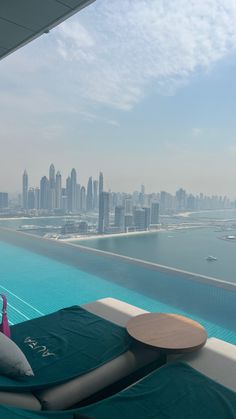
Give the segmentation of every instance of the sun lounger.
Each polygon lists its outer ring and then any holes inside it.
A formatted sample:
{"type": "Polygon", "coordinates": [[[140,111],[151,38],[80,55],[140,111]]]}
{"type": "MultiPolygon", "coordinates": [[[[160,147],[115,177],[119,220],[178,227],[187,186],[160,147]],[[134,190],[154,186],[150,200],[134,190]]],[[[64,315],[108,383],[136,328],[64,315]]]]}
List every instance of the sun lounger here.
{"type": "MultiPolygon", "coordinates": [[[[109,386],[129,376],[147,366],[159,360],[159,352],[151,350],[137,344],[136,343],[121,353],[91,371],[85,372],[81,375],[68,380],[57,385],[52,385],[48,388],[37,389],[33,386],[33,391],[23,387],[24,393],[20,386],[15,392],[13,387],[11,392],[5,390],[0,392],[0,403],[33,410],[48,409],[60,410],[68,408],[76,404],[109,386]]],[[[136,307],[112,298],[107,298],[82,306],[86,311],[109,321],[109,323],[120,326],[124,326],[129,318],[143,313],[144,311],[136,307]]],[[[78,355],[78,363],[80,358],[78,355]]]]}
{"type": "Polygon", "coordinates": [[[236,346],[227,342],[214,338],[209,338],[206,343],[204,347],[197,351],[192,353],[187,354],[183,356],[179,359],[205,375],[215,381],[236,392],[236,346]]]}
{"type": "MultiPolygon", "coordinates": [[[[61,385],[33,394],[12,394],[0,392],[0,403],[13,405],[32,410],[22,410],[4,406],[0,407],[0,416],[7,419],[24,418],[30,418],[34,419],[46,417],[51,418],[74,419],[83,415],[99,419],[138,418],[156,418],[160,419],[168,417],[175,419],[208,418],[220,419],[224,418],[231,419],[236,418],[236,347],[218,339],[210,338],[202,349],[193,353],[187,354],[178,359],[182,362],[171,362],[148,375],[135,384],[120,392],[99,402],[78,409],[63,411],[62,410],[79,402],[128,375],[158,358],[158,353],[136,346],[104,365],[82,376],[61,385]],[[45,412],[35,412],[43,407],[51,410],[50,414],[45,412]]],[[[145,312],[138,308],[114,299],[108,298],[83,306],[86,310],[121,326],[125,324],[130,317],[145,312]]]]}
{"type": "Polygon", "coordinates": [[[185,363],[178,362],[168,364],[156,370],[133,385],[113,396],[91,405],[78,409],[61,412],[31,412],[12,408],[0,407],[0,417],[7,419],[41,419],[45,418],[52,419],[80,419],[84,418],[105,419],[167,419],[208,419],[212,418],[217,419],[236,419],[236,393],[230,390],[197,371],[185,363]]]}

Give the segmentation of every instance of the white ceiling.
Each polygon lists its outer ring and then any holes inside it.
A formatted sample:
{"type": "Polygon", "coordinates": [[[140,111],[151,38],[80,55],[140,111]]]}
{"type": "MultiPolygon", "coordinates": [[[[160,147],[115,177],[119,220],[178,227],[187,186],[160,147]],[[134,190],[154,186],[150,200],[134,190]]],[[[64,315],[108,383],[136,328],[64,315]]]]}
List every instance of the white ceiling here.
{"type": "Polygon", "coordinates": [[[95,0],[0,0],[0,59],[1,59],[35,38],[48,31],[69,17],[94,1],[95,0]]]}

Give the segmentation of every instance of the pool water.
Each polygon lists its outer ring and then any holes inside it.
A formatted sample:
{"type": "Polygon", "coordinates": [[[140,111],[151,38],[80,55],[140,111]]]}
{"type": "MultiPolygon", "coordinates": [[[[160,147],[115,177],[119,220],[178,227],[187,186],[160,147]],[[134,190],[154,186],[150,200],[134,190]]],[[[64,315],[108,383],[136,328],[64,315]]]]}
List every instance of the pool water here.
{"type": "MultiPolygon", "coordinates": [[[[0,292],[4,292],[7,296],[8,302],[8,316],[11,324],[17,323],[49,313],[64,307],[77,304],[79,305],[105,297],[113,297],[150,311],[174,312],[188,316],[200,322],[207,330],[209,337],[214,336],[236,344],[236,328],[232,327],[232,322],[229,322],[229,326],[210,320],[207,316],[195,313],[164,301],[162,297],[159,301],[153,291],[154,298],[151,293],[140,292],[140,287],[127,286],[131,280],[135,283],[134,272],[137,277],[141,267],[130,268],[125,274],[127,278],[127,285],[125,279],[121,284],[113,282],[112,278],[99,276],[99,271],[95,274],[55,260],[16,246],[0,241],[0,292]]],[[[150,274],[146,268],[146,278],[150,274]]],[[[115,262],[118,269],[119,262],[115,262]]],[[[110,262],[104,260],[103,264],[110,262]]],[[[159,276],[164,278],[162,272],[159,276]]],[[[145,279],[143,275],[143,283],[145,279]]]]}

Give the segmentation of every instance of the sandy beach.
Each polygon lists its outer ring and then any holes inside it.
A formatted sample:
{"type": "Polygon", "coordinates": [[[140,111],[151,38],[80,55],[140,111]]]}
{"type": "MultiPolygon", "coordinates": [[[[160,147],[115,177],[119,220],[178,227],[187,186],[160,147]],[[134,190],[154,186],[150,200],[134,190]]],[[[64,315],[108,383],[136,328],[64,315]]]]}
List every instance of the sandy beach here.
{"type": "Polygon", "coordinates": [[[141,231],[127,232],[119,233],[103,234],[92,235],[88,236],[84,235],[75,235],[71,237],[61,238],[53,238],[52,236],[52,239],[56,240],[72,242],[75,241],[83,241],[90,240],[103,239],[115,237],[122,237],[127,236],[125,237],[131,236],[149,234],[155,234],[160,232],[164,232],[171,231],[187,229],[201,228],[208,227],[202,224],[196,225],[192,225],[190,222],[188,225],[184,224],[185,225],[179,225],[169,226],[165,228],[162,227],[156,230],[141,231]]]}
{"type": "Polygon", "coordinates": [[[107,238],[114,237],[118,237],[136,235],[151,234],[156,233],[162,231],[166,231],[166,229],[160,228],[161,229],[150,231],[144,231],[126,232],[122,233],[102,234],[98,234],[89,236],[83,235],[76,235],[72,237],[68,238],[61,238],[57,240],[64,241],[70,241],[68,242],[75,241],[82,241],[107,238]]]}

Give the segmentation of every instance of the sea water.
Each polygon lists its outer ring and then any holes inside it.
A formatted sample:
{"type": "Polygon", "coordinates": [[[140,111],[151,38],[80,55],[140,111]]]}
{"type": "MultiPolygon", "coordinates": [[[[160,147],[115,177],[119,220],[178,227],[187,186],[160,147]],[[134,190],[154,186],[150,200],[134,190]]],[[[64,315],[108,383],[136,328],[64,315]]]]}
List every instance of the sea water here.
{"type": "Polygon", "coordinates": [[[86,240],[75,242],[81,245],[119,254],[168,266],[229,281],[236,282],[236,241],[224,240],[225,234],[235,234],[235,232],[225,233],[227,232],[218,231],[214,228],[197,228],[168,231],[136,235],[110,237],[91,240],[86,240]],[[218,260],[210,262],[206,260],[208,255],[214,256],[218,260]]]}

